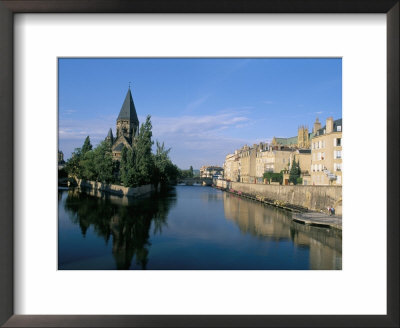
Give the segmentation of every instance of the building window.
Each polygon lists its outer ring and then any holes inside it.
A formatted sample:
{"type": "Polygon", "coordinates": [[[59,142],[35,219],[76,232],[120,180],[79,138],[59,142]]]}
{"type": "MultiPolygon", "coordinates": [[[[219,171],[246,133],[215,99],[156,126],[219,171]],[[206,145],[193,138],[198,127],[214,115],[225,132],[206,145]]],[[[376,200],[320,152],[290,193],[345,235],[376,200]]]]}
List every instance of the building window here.
{"type": "Polygon", "coordinates": [[[337,131],[340,132],[341,132],[341,126],[337,126],[337,131]]]}
{"type": "Polygon", "coordinates": [[[322,171],[322,166],[323,165],[319,164],[319,171],[322,171]]]}
{"type": "Polygon", "coordinates": [[[341,138],[336,138],[336,146],[341,146],[341,138]]]}
{"type": "Polygon", "coordinates": [[[317,155],[317,160],[321,160],[321,154],[320,151],[317,155]]]}
{"type": "Polygon", "coordinates": [[[321,159],[322,160],[324,160],[325,154],[326,153],[322,152],[321,159]]]}
{"type": "Polygon", "coordinates": [[[334,163],[334,167],[335,171],[341,171],[341,164],[339,163],[334,163]]]}

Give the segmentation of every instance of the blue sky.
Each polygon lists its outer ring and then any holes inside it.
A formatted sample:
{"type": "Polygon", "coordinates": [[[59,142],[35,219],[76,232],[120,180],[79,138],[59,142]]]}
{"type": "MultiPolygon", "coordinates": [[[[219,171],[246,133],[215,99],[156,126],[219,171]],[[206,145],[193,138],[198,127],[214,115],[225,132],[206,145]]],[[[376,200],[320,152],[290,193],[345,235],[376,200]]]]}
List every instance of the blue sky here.
{"type": "Polygon", "coordinates": [[[191,165],[197,169],[204,165],[222,165],[227,154],[247,144],[271,141],[273,137],[295,137],[299,125],[306,125],[311,129],[317,115],[323,124],[329,115],[336,119],[342,117],[342,70],[341,59],[181,59],[136,59],[84,59],[64,58],[59,60],[59,148],[68,160],[75,148],[80,147],[88,134],[94,146],[105,138],[110,127],[115,135],[116,121],[130,82],[134,101],[140,123],[144,122],[146,115],[151,115],[152,119],[154,140],[164,141],[167,148],[171,148],[170,157],[175,164],[184,169],[191,165]]]}

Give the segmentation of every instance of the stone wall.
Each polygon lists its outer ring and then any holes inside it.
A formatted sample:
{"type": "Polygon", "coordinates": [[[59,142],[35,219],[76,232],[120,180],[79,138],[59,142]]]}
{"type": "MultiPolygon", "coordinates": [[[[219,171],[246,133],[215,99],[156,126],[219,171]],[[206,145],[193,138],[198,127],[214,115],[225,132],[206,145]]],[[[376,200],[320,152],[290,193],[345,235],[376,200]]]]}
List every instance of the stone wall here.
{"type": "Polygon", "coordinates": [[[236,182],[229,182],[221,180],[214,180],[215,185],[222,188],[231,189],[255,196],[261,196],[273,201],[277,201],[304,207],[310,210],[317,211],[323,210],[326,211],[327,207],[332,206],[336,209],[336,214],[341,215],[342,213],[342,186],[326,186],[292,185],[287,186],[283,185],[252,184],[236,182]]]}
{"type": "Polygon", "coordinates": [[[150,185],[145,185],[133,188],[131,187],[126,187],[118,185],[110,184],[106,184],[99,182],[82,180],[77,178],[76,183],[78,188],[84,188],[95,191],[101,191],[110,193],[115,195],[124,196],[141,197],[149,194],[155,190],[154,186],[149,184],[150,185]]]}

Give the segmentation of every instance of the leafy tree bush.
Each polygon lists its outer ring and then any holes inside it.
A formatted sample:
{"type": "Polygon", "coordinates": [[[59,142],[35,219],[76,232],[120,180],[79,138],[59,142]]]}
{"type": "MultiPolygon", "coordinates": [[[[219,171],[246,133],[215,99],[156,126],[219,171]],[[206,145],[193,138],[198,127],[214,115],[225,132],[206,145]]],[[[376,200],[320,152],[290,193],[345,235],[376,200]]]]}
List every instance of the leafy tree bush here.
{"type": "Polygon", "coordinates": [[[154,177],[156,182],[160,182],[163,186],[170,183],[176,183],[179,174],[179,170],[170,160],[168,155],[171,149],[165,149],[164,143],[160,144],[157,140],[156,142],[156,153],[154,156],[154,160],[155,168],[154,177]]]}
{"type": "Polygon", "coordinates": [[[153,156],[151,152],[152,147],[153,143],[152,138],[152,126],[150,118],[152,118],[148,115],[145,122],[141,125],[140,129],[139,134],[134,144],[135,152],[134,171],[135,169],[136,181],[137,185],[142,185],[154,182],[152,178],[154,170],[154,165],[153,156]]]}
{"type": "Polygon", "coordinates": [[[267,180],[269,182],[267,183],[275,182],[279,182],[279,184],[282,184],[283,182],[283,172],[281,171],[280,173],[266,172],[263,174],[263,178],[267,180]]]}
{"type": "Polygon", "coordinates": [[[83,155],[84,154],[88,152],[88,151],[92,150],[93,146],[91,145],[90,138],[91,137],[87,136],[81,149],[83,155]]]}
{"type": "MultiPolygon", "coordinates": [[[[176,183],[179,173],[179,169],[171,161],[168,155],[171,149],[165,149],[164,144],[157,143],[156,153],[152,155],[152,126],[150,116],[147,116],[146,121],[140,127],[139,135],[135,138],[131,149],[124,147],[121,154],[121,162],[113,161],[112,154],[112,143],[108,140],[104,140],[94,149],[90,142],[89,135],[85,140],[82,148],[77,148],[66,164],[66,169],[69,174],[81,179],[104,182],[105,183],[121,183],[125,186],[129,187],[133,187],[151,183],[158,184],[176,183]]],[[[193,177],[193,167],[189,171],[193,177]]]]}
{"type": "Polygon", "coordinates": [[[112,155],[111,145],[110,141],[103,141],[95,148],[93,152],[94,170],[96,174],[96,180],[102,182],[106,183],[110,183],[114,182],[114,177],[115,163],[113,162],[112,155]]]}

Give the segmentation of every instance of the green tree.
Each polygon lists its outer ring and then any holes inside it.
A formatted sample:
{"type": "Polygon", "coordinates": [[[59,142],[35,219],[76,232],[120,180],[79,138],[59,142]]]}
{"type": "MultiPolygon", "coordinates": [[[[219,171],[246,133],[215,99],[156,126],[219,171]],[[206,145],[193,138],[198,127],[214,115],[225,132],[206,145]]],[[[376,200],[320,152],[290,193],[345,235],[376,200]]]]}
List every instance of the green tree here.
{"type": "Polygon", "coordinates": [[[66,169],[69,175],[74,176],[80,179],[87,179],[87,175],[91,177],[93,173],[85,166],[90,164],[89,163],[91,159],[90,156],[86,157],[86,153],[87,153],[92,149],[92,145],[91,145],[89,136],[87,136],[82,147],[80,148],[76,148],[72,154],[71,158],[67,161],[66,165],[66,169]]]}
{"type": "Polygon", "coordinates": [[[267,179],[268,183],[275,182],[279,182],[277,183],[282,184],[283,180],[283,169],[282,171],[278,173],[270,172],[266,172],[263,174],[263,178],[266,179],[267,179]]]}
{"type": "Polygon", "coordinates": [[[175,181],[177,175],[174,171],[173,165],[170,160],[168,155],[171,149],[165,149],[164,143],[160,143],[156,140],[156,153],[154,156],[154,163],[155,167],[154,174],[154,178],[157,183],[159,182],[163,185],[170,183],[175,181]]]}
{"type": "Polygon", "coordinates": [[[134,147],[136,152],[135,157],[134,165],[134,169],[136,172],[137,181],[136,181],[138,185],[142,185],[154,182],[153,174],[154,170],[154,165],[153,156],[151,151],[153,143],[152,138],[152,130],[151,117],[152,116],[148,115],[145,122],[141,125],[138,137],[135,141],[134,147]]]}
{"type": "Polygon", "coordinates": [[[136,172],[135,166],[135,162],[136,154],[135,149],[128,149],[124,147],[121,154],[120,173],[120,179],[124,186],[131,187],[138,185],[137,170],[136,172]]]}
{"type": "Polygon", "coordinates": [[[191,165],[189,169],[190,173],[190,177],[193,178],[194,174],[193,173],[193,168],[191,165]]]}
{"type": "Polygon", "coordinates": [[[81,149],[82,154],[84,154],[91,150],[92,150],[93,147],[92,146],[90,141],[90,137],[88,136],[87,136],[81,149]]]}
{"type": "Polygon", "coordinates": [[[290,169],[289,176],[289,182],[290,182],[296,185],[298,181],[297,180],[299,177],[300,179],[300,169],[298,161],[297,163],[295,158],[294,156],[293,160],[292,165],[290,169]]]}
{"type": "Polygon", "coordinates": [[[81,175],[80,162],[82,154],[81,152],[81,148],[76,148],[72,154],[71,158],[66,162],[66,164],[65,168],[68,174],[68,175],[73,176],[80,178],[81,178],[81,175]]]}
{"type": "Polygon", "coordinates": [[[90,150],[85,153],[83,153],[81,158],[80,165],[82,179],[88,180],[92,181],[97,180],[97,173],[95,167],[95,155],[94,151],[90,150]]]}
{"type": "Polygon", "coordinates": [[[103,141],[97,146],[93,152],[94,162],[94,168],[96,175],[96,180],[105,183],[109,183],[113,182],[113,175],[115,164],[113,163],[111,145],[110,141],[103,141]]]}

